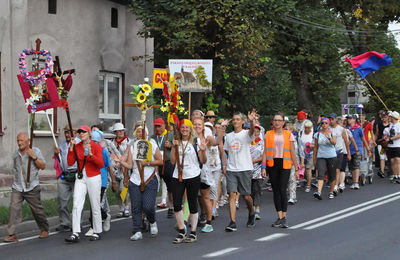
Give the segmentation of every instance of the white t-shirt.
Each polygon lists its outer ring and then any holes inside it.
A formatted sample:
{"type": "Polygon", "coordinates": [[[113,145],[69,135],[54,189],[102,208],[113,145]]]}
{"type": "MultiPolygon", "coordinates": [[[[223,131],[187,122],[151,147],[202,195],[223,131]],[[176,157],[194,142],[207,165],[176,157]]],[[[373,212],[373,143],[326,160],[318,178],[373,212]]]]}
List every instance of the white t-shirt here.
{"type": "MultiPolygon", "coordinates": [[[[196,152],[193,145],[192,144],[187,142],[188,141],[182,141],[182,145],[178,146],[179,155],[179,159],[181,163],[182,161],[183,150],[186,146],[183,165],[182,178],[184,179],[188,179],[196,177],[200,175],[201,170],[199,164],[199,160],[197,157],[196,152]]],[[[178,166],[177,162],[175,165],[175,169],[173,173],[173,178],[179,179],[178,178],[178,166]]],[[[200,139],[198,137],[197,141],[198,145],[200,143],[200,139]]]]}
{"type": "Polygon", "coordinates": [[[343,153],[345,145],[344,140],[342,135],[343,133],[344,128],[342,126],[338,125],[334,128],[330,128],[331,131],[336,134],[336,143],[335,147],[336,151],[342,150],[342,154],[343,153]]]}
{"type": "MultiPolygon", "coordinates": [[[[400,123],[393,124],[391,123],[388,127],[384,129],[384,135],[388,135],[390,137],[394,137],[400,134],[400,123]]],[[[400,148],[400,139],[395,139],[397,140],[393,140],[393,144],[388,143],[388,147],[393,148],[400,148]]]]}
{"type": "Polygon", "coordinates": [[[204,136],[206,138],[209,136],[213,136],[212,130],[208,127],[205,127],[204,136]]]}
{"type": "MultiPolygon", "coordinates": [[[[130,181],[136,185],[140,185],[141,183],[140,174],[138,169],[137,164],[135,160],[133,160],[133,164],[132,173],[130,179],[130,181]]],[[[155,167],[153,166],[144,166],[144,182],[146,182],[151,176],[155,170],[155,167]]],[[[157,143],[152,139],[150,139],[149,142],[151,143],[152,147],[152,161],[155,160],[155,154],[158,149],[157,143]]],[[[133,145],[131,145],[131,153],[133,157],[133,145]]]]}
{"type": "Polygon", "coordinates": [[[219,146],[208,146],[206,150],[207,161],[207,165],[208,165],[211,171],[221,170],[221,160],[219,150],[219,146]]]}
{"type": "MultiPolygon", "coordinates": [[[[307,143],[312,144],[313,142],[313,134],[312,130],[309,134],[305,134],[305,132],[302,132],[301,135],[298,140],[299,142],[299,148],[300,156],[301,158],[305,158],[305,151],[307,148],[307,143]]],[[[313,150],[311,150],[310,154],[314,153],[313,152],[313,150]]],[[[299,134],[300,136],[300,133],[299,134]]]]}
{"type": "Polygon", "coordinates": [[[253,166],[250,151],[250,146],[252,141],[254,137],[253,138],[249,136],[249,130],[243,130],[238,133],[232,132],[226,135],[224,146],[224,150],[228,152],[228,157],[227,170],[235,172],[242,171],[249,171],[253,170],[253,166]]]}

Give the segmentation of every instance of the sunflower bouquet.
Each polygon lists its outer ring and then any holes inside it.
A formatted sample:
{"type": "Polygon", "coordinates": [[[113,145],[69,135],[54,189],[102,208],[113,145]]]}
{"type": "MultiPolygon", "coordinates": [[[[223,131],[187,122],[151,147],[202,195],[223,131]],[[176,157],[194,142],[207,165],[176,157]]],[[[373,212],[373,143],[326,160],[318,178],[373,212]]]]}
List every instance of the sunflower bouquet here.
{"type": "Polygon", "coordinates": [[[179,86],[176,81],[176,80],[173,75],[168,75],[167,77],[163,79],[164,86],[162,95],[164,98],[161,102],[161,108],[160,108],[162,112],[168,112],[169,114],[173,114],[177,113],[177,112],[186,114],[185,109],[181,100],[181,96],[179,90],[179,86]]]}
{"type": "Polygon", "coordinates": [[[150,79],[146,78],[144,80],[144,84],[136,85],[132,85],[130,86],[134,89],[129,93],[133,95],[131,99],[135,100],[135,104],[136,104],[140,105],[138,106],[142,111],[147,110],[150,106],[154,104],[153,88],[149,85],[149,80],[150,79]]]}

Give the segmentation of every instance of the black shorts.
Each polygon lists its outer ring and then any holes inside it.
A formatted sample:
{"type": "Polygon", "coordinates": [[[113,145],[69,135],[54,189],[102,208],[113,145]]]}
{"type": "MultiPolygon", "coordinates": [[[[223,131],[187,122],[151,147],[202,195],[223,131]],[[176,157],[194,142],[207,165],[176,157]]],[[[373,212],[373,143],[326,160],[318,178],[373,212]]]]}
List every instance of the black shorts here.
{"type": "Polygon", "coordinates": [[[200,189],[202,190],[210,188],[210,185],[206,184],[202,182],[200,184],[200,189]]]}
{"type": "Polygon", "coordinates": [[[388,159],[389,157],[390,159],[400,157],[400,148],[396,147],[388,147],[387,152],[388,159]]]}
{"type": "Polygon", "coordinates": [[[320,180],[324,180],[325,174],[327,173],[329,183],[335,180],[336,178],[336,157],[333,158],[317,158],[317,166],[318,174],[317,179],[320,180]]]}
{"type": "Polygon", "coordinates": [[[336,165],[336,169],[341,169],[342,163],[344,156],[344,154],[343,153],[339,153],[338,155],[337,153],[336,165]]]}
{"type": "Polygon", "coordinates": [[[346,171],[347,163],[348,163],[347,154],[343,154],[342,162],[341,163],[340,170],[341,172],[345,172],[346,171]]]}

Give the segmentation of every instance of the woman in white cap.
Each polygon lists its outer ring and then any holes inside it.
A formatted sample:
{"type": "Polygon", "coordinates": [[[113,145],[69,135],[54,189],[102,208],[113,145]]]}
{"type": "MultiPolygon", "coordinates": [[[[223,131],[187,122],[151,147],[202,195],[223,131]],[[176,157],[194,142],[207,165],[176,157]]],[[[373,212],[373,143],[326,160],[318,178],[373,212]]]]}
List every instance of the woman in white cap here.
{"type": "Polygon", "coordinates": [[[298,134],[298,140],[300,155],[301,169],[305,168],[305,173],[306,181],[305,192],[310,192],[311,188],[312,172],[314,170],[313,157],[313,150],[314,146],[313,141],[313,124],[310,120],[306,120],[304,124],[304,131],[300,131],[298,134]]]}
{"type": "MultiPolygon", "coordinates": [[[[149,140],[151,147],[151,151],[150,160],[136,160],[133,158],[134,152],[134,146],[129,146],[127,162],[122,159],[120,164],[128,169],[133,169],[130,178],[126,172],[124,175],[124,180],[125,186],[129,186],[129,193],[131,197],[132,218],[133,226],[133,234],[129,239],[133,241],[141,240],[143,237],[141,232],[143,223],[142,218],[143,213],[145,214],[150,224],[150,234],[155,237],[158,233],[156,221],[155,206],[158,188],[158,180],[156,170],[156,166],[161,166],[163,162],[161,154],[156,142],[152,139],[149,140]]],[[[143,127],[139,126],[135,131],[135,135],[138,140],[143,139],[147,139],[148,133],[147,127],[143,132],[143,127]]]]}
{"type": "Polygon", "coordinates": [[[387,148],[388,146],[387,155],[391,162],[391,166],[393,174],[393,178],[392,183],[400,183],[400,132],[399,113],[395,111],[389,113],[390,123],[389,127],[385,128],[384,133],[384,138],[388,143],[387,148]]]}
{"type": "Polygon", "coordinates": [[[100,170],[104,165],[101,146],[91,140],[91,131],[89,126],[83,125],[78,129],[79,139],[82,141],[75,146],[76,141],[72,138],[67,158],[68,165],[72,166],[77,160],[79,167],[78,178],[76,179],[74,189],[72,219],[72,235],[64,240],[67,242],[74,243],[79,242],[79,234],[81,231],[81,215],[85,200],[86,195],[88,192],[92,211],[93,223],[93,229],[94,233],[90,239],[92,242],[100,239],[99,235],[102,231],[102,222],[100,206],[101,180],[101,172],[100,170]],[[75,157],[74,146],[76,147],[76,153],[78,158],[75,157]]]}

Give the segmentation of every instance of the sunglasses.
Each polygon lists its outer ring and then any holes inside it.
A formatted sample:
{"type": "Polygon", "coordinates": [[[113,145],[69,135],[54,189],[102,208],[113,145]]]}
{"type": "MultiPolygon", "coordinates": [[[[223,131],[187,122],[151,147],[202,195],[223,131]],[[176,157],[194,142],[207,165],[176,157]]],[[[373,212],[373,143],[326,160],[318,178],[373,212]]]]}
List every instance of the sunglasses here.
{"type": "Polygon", "coordinates": [[[322,124],[328,124],[328,122],[324,121],[322,122],[320,123],[322,124]]]}
{"type": "Polygon", "coordinates": [[[206,119],[214,118],[214,116],[205,116],[206,119]]]}
{"type": "Polygon", "coordinates": [[[83,133],[87,133],[87,131],[83,130],[79,130],[78,132],[79,134],[83,133]]]}

